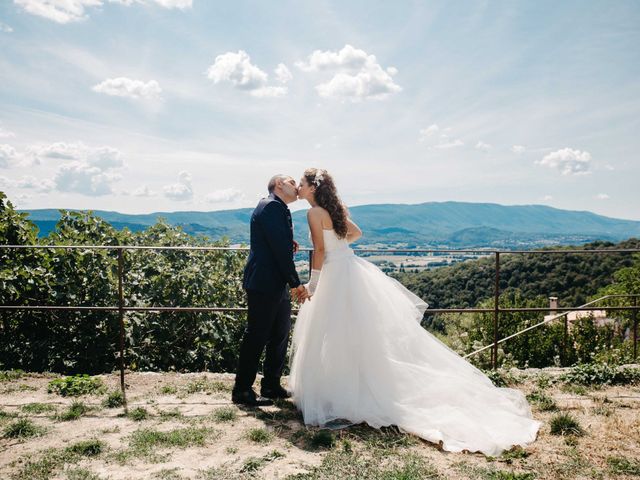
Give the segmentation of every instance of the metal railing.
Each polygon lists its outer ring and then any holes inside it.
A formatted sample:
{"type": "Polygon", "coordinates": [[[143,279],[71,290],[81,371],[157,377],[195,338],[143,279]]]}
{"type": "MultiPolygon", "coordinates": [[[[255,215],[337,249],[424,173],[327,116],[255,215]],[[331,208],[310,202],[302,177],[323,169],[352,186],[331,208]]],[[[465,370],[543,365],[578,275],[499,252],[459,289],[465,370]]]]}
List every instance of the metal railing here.
{"type": "MultiPolygon", "coordinates": [[[[568,325],[567,316],[569,312],[593,310],[588,305],[614,296],[609,295],[578,307],[506,308],[500,307],[500,255],[601,254],[626,253],[640,253],[640,249],[592,249],[532,250],[442,249],[355,249],[355,253],[382,253],[386,254],[409,253],[413,254],[438,253],[494,255],[495,259],[494,307],[490,308],[462,308],[428,309],[425,314],[450,313],[493,313],[493,343],[464,356],[466,358],[491,348],[491,360],[492,368],[497,369],[498,345],[526,332],[564,316],[565,320],[565,338],[563,349],[566,349],[568,325]],[[501,314],[516,312],[551,312],[562,311],[563,313],[501,339],[499,337],[499,319],[501,314]]],[[[0,249],[64,249],[113,250],[117,251],[118,303],[111,306],[0,305],[0,310],[24,310],[41,311],[56,310],[79,311],[117,311],[119,318],[119,354],[120,382],[126,409],[124,344],[125,340],[125,329],[124,318],[125,312],[246,312],[247,308],[237,307],[144,307],[126,305],[124,294],[125,271],[124,266],[124,250],[170,250],[193,251],[249,251],[248,247],[198,247],[180,246],[76,245],[0,245],[0,249]]],[[[636,295],[619,295],[625,297],[633,298],[633,305],[602,307],[612,311],[624,310],[631,311],[633,326],[633,357],[637,358],[638,323],[637,314],[639,308],[636,295]]],[[[308,252],[309,272],[311,269],[312,249],[302,248],[299,252],[308,252]]]]}

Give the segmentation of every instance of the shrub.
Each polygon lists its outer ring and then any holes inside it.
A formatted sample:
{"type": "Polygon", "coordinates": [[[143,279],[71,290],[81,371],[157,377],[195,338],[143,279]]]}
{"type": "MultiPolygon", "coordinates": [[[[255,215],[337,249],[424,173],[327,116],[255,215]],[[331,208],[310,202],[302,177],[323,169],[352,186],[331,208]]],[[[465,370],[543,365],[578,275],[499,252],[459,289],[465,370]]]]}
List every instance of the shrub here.
{"type": "Polygon", "coordinates": [[[78,396],[92,394],[101,394],[107,389],[101,379],[91,377],[86,374],[80,374],[52,380],[48,386],[48,393],[56,393],[62,396],[78,396]]]}
{"type": "Polygon", "coordinates": [[[4,429],[4,437],[9,438],[25,438],[39,436],[45,432],[44,428],[38,426],[28,419],[23,418],[11,423],[4,429]]]}
{"type": "Polygon", "coordinates": [[[585,432],[574,417],[567,413],[562,413],[554,415],[550,422],[551,433],[555,435],[575,435],[579,436],[584,435],[585,432]]]}
{"type": "Polygon", "coordinates": [[[113,390],[115,391],[110,392],[107,397],[103,400],[102,405],[107,408],[116,408],[124,405],[124,397],[122,391],[118,390],[113,390]]]}

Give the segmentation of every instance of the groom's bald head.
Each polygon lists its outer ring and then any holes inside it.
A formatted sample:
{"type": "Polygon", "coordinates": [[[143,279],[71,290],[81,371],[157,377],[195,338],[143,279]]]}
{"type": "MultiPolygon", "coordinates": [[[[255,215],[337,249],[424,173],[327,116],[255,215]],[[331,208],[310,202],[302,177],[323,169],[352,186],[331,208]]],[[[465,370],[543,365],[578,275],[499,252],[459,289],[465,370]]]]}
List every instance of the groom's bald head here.
{"type": "Polygon", "coordinates": [[[293,178],[287,175],[281,174],[277,174],[272,177],[269,181],[268,186],[268,191],[269,193],[273,193],[279,181],[282,183],[287,181],[289,180],[293,180],[293,178]]]}

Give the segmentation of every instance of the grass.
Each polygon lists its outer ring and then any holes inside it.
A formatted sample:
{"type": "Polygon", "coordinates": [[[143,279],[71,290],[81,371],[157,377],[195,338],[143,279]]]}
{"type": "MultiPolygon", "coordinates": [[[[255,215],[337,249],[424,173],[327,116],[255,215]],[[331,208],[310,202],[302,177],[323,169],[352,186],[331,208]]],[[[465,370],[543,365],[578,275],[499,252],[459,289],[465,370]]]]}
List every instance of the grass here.
{"type": "Polygon", "coordinates": [[[335,438],[332,432],[328,430],[319,430],[312,435],[310,439],[311,445],[315,448],[324,448],[331,449],[335,444],[335,438]]]}
{"type": "Polygon", "coordinates": [[[103,400],[102,405],[106,408],[116,408],[120,407],[124,405],[124,397],[122,391],[118,390],[114,390],[109,392],[106,398],[103,400]]]}
{"type": "Polygon", "coordinates": [[[390,461],[384,462],[374,455],[365,454],[354,452],[348,453],[334,450],[323,457],[322,463],[318,466],[314,467],[308,472],[287,476],[285,480],[321,480],[337,478],[348,480],[366,479],[387,480],[423,480],[444,478],[439,475],[438,471],[423,458],[415,454],[404,454],[390,461]]]}
{"type": "Polygon", "coordinates": [[[102,477],[96,474],[85,468],[74,468],[66,471],[66,480],[101,480],[102,477]]]}
{"type": "Polygon", "coordinates": [[[133,432],[129,437],[129,444],[127,449],[115,453],[114,458],[121,463],[126,463],[130,458],[137,457],[146,457],[153,461],[166,461],[166,456],[160,457],[155,454],[155,450],[161,448],[187,448],[195,446],[204,446],[207,440],[217,437],[220,433],[208,427],[196,427],[190,426],[167,431],[159,431],[155,429],[147,428],[143,428],[133,432]]]}
{"type": "Polygon", "coordinates": [[[470,478],[477,480],[534,480],[536,477],[535,473],[531,472],[521,472],[491,468],[487,468],[474,465],[470,465],[464,462],[460,462],[453,466],[461,473],[470,478]]]}
{"type": "MultiPolygon", "coordinates": [[[[47,480],[55,476],[57,472],[63,468],[65,464],[73,464],[86,457],[95,457],[99,455],[104,451],[106,447],[104,443],[98,440],[93,439],[76,443],[66,448],[62,449],[51,448],[44,451],[35,459],[28,459],[24,464],[21,469],[12,476],[12,480],[47,480]]],[[[77,468],[67,472],[67,477],[76,480],[95,480],[100,478],[87,470],[77,468]]]]}
{"type": "Polygon", "coordinates": [[[150,415],[148,411],[143,407],[136,407],[128,412],[126,416],[130,419],[136,421],[142,421],[148,419],[150,415]]]}
{"type": "Polygon", "coordinates": [[[65,411],[60,414],[55,416],[55,420],[66,421],[71,421],[76,420],[83,416],[91,409],[81,401],[75,400],[65,411]]]}
{"type": "Polygon", "coordinates": [[[21,408],[22,412],[29,414],[38,414],[56,411],[56,406],[44,403],[30,403],[22,406],[21,408]]]}
{"type": "Polygon", "coordinates": [[[15,370],[1,370],[0,373],[0,382],[7,382],[23,378],[25,376],[25,372],[23,370],[17,369],[15,370]]]}
{"type": "Polygon", "coordinates": [[[234,407],[228,406],[230,407],[222,407],[218,408],[212,413],[212,417],[215,421],[219,423],[226,422],[234,422],[237,418],[237,409],[234,407]]]}
{"type": "Polygon", "coordinates": [[[270,442],[273,438],[273,434],[264,428],[253,428],[248,430],[246,434],[246,438],[253,442],[257,443],[261,443],[265,444],[270,442]]]}
{"type": "Polygon", "coordinates": [[[22,439],[40,436],[44,434],[46,430],[42,427],[35,424],[30,420],[25,418],[21,418],[11,423],[4,429],[3,436],[6,438],[18,438],[22,439]]]}
{"type": "Polygon", "coordinates": [[[106,448],[106,444],[102,441],[97,439],[91,439],[87,440],[84,440],[71,445],[72,446],[66,447],[68,452],[88,457],[93,457],[98,455],[103,452],[106,448]]]}
{"type": "Polygon", "coordinates": [[[207,394],[223,392],[231,392],[232,387],[221,381],[215,381],[209,380],[205,377],[203,377],[189,382],[184,386],[184,391],[187,395],[197,393],[207,393],[207,394]]]}
{"type": "Polygon", "coordinates": [[[558,408],[553,398],[546,394],[542,391],[536,390],[526,396],[527,400],[535,404],[537,408],[541,411],[553,411],[558,409],[558,408]]]}
{"type": "Polygon", "coordinates": [[[577,420],[570,413],[561,413],[554,415],[550,421],[550,430],[553,435],[573,435],[580,436],[585,434],[585,432],[582,428],[577,420]]]}
{"type": "Polygon", "coordinates": [[[273,451],[261,457],[250,457],[245,460],[240,470],[241,473],[250,472],[254,472],[262,468],[268,463],[283,457],[286,455],[276,450],[273,451]]]}
{"type": "Polygon", "coordinates": [[[628,459],[624,457],[607,457],[607,464],[611,473],[628,475],[635,476],[640,476],[640,459],[628,459]]]}

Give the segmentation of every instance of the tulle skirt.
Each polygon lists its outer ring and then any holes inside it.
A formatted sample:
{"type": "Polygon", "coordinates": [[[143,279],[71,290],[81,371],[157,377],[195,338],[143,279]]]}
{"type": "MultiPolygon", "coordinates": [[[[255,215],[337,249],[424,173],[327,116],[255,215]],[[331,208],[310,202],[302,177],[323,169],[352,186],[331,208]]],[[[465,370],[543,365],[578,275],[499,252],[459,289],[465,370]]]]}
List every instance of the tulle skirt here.
{"type": "Polygon", "coordinates": [[[295,403],[302,413],[306,424],[321,426],[338,419],[345,419],[352,423],[365,422],[375,428],[392,425],[434,443],[442,443],[442,449],[453,452],[476,451],[495,456],[515,445],[523,445],[534,441],[541,423],[532,419],[531,409],[523,394],[517,390],[495,387],[489,378],[421,327],[420,321],[427,304],[374,265],[346,250],[327,255],[315,295],[301,306],[295,325],[289,384],[295,403]]]}

